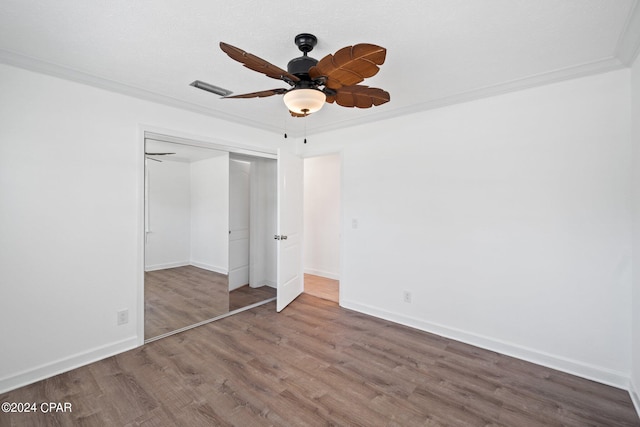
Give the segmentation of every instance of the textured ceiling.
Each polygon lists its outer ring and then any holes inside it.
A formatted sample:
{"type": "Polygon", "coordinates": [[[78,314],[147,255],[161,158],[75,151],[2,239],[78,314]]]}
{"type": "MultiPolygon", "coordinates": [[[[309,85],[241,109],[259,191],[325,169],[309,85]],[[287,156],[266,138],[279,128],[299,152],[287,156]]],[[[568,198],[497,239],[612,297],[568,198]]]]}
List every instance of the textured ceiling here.
{"type": "Polygon", "coordinates": [[[300,134],[305,125],[309,134],[404,114],[512,90],[628,66],[637,54],[640,37],[640,7],[637,0],[420,0],[392,1],[368,0],[309,2],[304,1],[120,0],[98,1],[78,0],[3,0],[0,4],[0,61],[273,131],[300,134]],[[226,56],[217,45],[222,40],[285,68],[289,60],[300,55],[292,39],[300,32],[314,33],[320,41],[310,55],[318,59],[347,45],[368,42],[388,48],[387,59],[379,73],[362,83],[387,90],[392,95],[389,103],[366,110],[327,105],[321,111],[305,119],[290,118],[280,96],[258,99],[223,99],[188,85],[197,79],[241,93],[289,86],[243,67],[226,56]]]}

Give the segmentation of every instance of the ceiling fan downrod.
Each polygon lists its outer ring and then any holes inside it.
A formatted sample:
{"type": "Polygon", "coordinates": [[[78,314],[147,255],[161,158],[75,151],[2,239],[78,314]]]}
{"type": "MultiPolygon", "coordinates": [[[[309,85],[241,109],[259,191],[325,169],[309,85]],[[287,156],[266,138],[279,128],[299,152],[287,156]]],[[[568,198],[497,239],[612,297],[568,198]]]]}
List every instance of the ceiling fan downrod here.
{"type": "Polygon", "coordinates": [[[295,83],[302,83],[299,87],[309,87],[305,85],[311,82],[309,75],[309,69],[317,64],[318,60],[309,56],[308,53],[313,50],[314,47],[317,43],[317,39],[313,34],[303,33],[296,36],[294,40],[295,44],[298,46],[299,50],[303,52],[303,56],[292,59],[287,66],[287,71],[292,74],[301,79],[301,81],[295,83]]]}

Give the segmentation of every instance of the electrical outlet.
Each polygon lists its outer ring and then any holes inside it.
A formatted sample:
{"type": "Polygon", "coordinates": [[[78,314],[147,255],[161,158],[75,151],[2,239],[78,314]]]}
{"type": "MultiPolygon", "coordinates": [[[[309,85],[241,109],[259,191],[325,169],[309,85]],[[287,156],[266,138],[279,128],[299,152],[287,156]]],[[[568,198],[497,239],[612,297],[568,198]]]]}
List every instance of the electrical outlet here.
{"type": "Polygon", "coordinates": [[[403,290],[403,301],[406,303],[411,303],[412,301],[412,297],[411,292],[405,290],[404,292],[403,290]]]}
{"type": "Polygon", "coordinates": [[[128,323],[129,317],[129,313],[128,309],[123,310],[117,311],[117,325],[123,325],[128,323]]]}
{"type": "Polygon", "coordinates": [[[357,229],[358,227],[358,220],[357,218],[353,218],[352,221],[352,229],[357,229]]]}

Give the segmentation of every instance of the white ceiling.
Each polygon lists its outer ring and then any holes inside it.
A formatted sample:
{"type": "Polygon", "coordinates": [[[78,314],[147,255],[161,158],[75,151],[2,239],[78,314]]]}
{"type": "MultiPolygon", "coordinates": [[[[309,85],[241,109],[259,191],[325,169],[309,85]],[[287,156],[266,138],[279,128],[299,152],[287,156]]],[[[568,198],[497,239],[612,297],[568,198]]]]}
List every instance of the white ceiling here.
{"type": "Polygon", "coordinates": [[[366,0],[309,2],[305,1],[217,0],[1,0],[0,5],[0,61],[277,132],[301,133],[306,123],[308,134],[382,119],[522,88],[628,66],[635,59],[640,43],[640,7],[637,0],[410,0],[400,1],[366,0]],[[317,35],[319,43],[310,55],[318,59],[345,46],[365,42],[387,47],[387,59],[380,72],[363,83],[390,91],[391,102],[366,110],[329,105],[306,119],[290,118],[280,96],[257,99],[223,99],[188,85],[197,79],[241,93],[289,86],[255,72],[228,58],[218,47],[220,40],[237,46],[285,69],[289,60],[300,55],[292,39],[302,31],[317,35]]]}

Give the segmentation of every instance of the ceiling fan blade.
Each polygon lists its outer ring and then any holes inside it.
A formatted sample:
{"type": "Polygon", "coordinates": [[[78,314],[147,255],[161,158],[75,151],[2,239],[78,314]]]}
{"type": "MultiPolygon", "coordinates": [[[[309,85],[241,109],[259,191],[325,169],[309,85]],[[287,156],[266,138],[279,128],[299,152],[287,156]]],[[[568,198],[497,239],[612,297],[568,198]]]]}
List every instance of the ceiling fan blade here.
{"type": "Polygon", "coordinates": [[[321,59],[317,64],[309,69],[309,76],[313,79],[321,77],[326,77],[326,87],[333,89],[339,88],[343,86],[351,86],[361,82],[366,78],[375,75],[379,70],[379,66],[384,63],[386,56],[386,49],[377,45],[369,44],[356,44],[358,45],[344,47],[332,55],[330,54],[321,59]]]}
{"type": "Polygon", "coordinates": [[[386,103],[390,100],[390,95],[388,92],[378,88],[374,88],[362,85],[355,85],[353,86],[345,86],[335,90],[336,92],[334,96],[327,96],[327,102],[331,103],[334,101],[339,105],[346,107],[368,108],[386,103]]]}
{"type": "Polygon", "coordinates": [[[250,53],[244,51],[238,48],[223,42],[220,42],[220,48],[231,58],[241,63],[246,67],[250,69],[264,74],[271,78],[283,80],[289,80],[295,82],[299,81],[300,79],[294,75],[250,53]]]}
{"type": "Polygon", "coordinates": [[[177,153],[169,152],[163,152],[155,153],[145,152],[145,155],[173,155],[177,153]]]}
{"type": "Polygon", "coordinates": [[[287,92],[287,89],[281,88],[277,89],[274,89],[255,92],[237,95],[223,97],[226,98],[259,98],[283,94],[287,92]]]}

